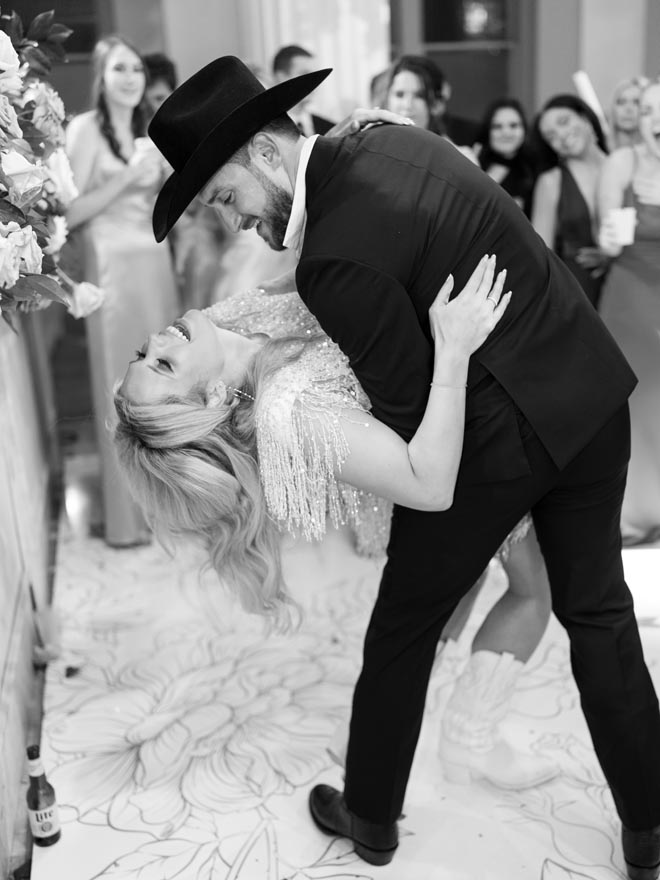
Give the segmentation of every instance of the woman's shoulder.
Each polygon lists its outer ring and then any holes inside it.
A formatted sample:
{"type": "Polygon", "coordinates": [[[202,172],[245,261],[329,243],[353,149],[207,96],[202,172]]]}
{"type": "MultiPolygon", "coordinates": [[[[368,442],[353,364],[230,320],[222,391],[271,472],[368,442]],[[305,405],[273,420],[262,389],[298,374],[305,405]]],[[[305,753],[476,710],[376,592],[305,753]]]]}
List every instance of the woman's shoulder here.
{"type": "Polygon", "coordinates": [[[561,187],[561,168],[557,166],[542,172],[538,176],[536,182],[536,188],[537,194],[546,196],[552,198],[557,198],[561,187]]]}
{"type": "Polygon", "coordinates": [[[88,129],[98,132],[99,128],[96,111],[92,110],[88,110],[75,115],[71,118],[68,124],[69,129],[88,129]]]}
{"type": "Polygon", "coordinates": [[[328,414],[336,413],[345,408],[368,408],[368,401],[349,366],[348,359],[332,341],[319,337],[306,342],[299,355],[276,370],[262,383],[258,397],[257,412],[261,419],[269,422],[271,426],[282,425],[304,413],[317,416],[324,412],[328,414]]]}
{"type": "Polygon", "coordinates": [[[92,110],[75,115],[68,123],[66,131],[67,140],[70,142],[74,139],[83,138],[89,139],[90,143],[97,140],[100,136],[100,129],[98,123],[96,112],[92,110]]]}
{"type": "Polygon", "coordinates": [[[558,186],[561,179],[561,169],[559,165],[541,172],[538,176],[538,180],[542,185],[549,186],[558,186]]]}
{"type": "Polygon", "coordinates": [[[631,180],[639,160],[636,147],[626,145],[613,150],[610,154],[605,157],[602,168],[602,174],[605,179],[616,181],[625,187],[631,180]]]}

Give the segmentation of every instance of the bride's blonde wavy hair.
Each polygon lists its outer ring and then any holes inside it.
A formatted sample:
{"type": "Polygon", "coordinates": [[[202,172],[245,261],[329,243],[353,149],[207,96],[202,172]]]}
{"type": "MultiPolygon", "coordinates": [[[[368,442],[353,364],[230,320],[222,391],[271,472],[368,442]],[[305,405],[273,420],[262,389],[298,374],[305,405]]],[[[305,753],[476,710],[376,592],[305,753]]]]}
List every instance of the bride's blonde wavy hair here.
{"type": "MultiPolygon", "coordinates": [[[[209,554],[209,563],[247,611],[267,616],[280,630],[289,628],[299,617],[299,608],[287,592],[282,573],[280,549],[281,531],[268,514],[259,474],[253,401],[236,395],[227,405],[207,406],[203,387],[193,389],[188,398],[172,398],[149,404],[137,404],[124,397],[120,385],[115,388],[114,402],[118,420],[112,437],[132,491],[157,536],[191,536],[202,541],[209,554]]],[[[242,390],[256,397],[260,385],[270,373],[298,357],[307,341],[289,338],[267,342],[251,363],[242,390]]]]}

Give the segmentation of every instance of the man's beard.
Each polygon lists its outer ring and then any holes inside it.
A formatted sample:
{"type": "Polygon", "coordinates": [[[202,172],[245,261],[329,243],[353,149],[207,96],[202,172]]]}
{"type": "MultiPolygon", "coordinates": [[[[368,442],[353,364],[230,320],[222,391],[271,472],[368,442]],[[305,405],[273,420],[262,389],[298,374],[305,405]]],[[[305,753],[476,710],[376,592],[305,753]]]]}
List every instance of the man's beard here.
{"type": "Polygon", "coordinates": [[[271,181],[260,169],[253,167],[251,171],[261,184],[266,194],[267,204],[260,222],[265,228],[266,235],[260,235],[272,249],[279,251],[284,250],[284,240],[292,208],[292,197],[287,191],[271,181]]]}

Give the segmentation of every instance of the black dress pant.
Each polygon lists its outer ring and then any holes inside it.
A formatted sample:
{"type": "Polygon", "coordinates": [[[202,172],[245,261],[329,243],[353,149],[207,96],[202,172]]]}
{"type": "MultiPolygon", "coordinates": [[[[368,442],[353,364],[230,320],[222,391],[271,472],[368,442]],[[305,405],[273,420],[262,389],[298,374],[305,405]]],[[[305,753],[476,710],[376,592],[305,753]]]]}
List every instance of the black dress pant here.
{"type": "Polygon", "coordinates": [[[621,557],[620,514],[630,447],[627,404],[608,422],[566,468],[558,469],[521,413],[517,421],[531,473],[519,479],[478,485],[458,485],[452,509],[442,513],[424,513],[397,507],[394,512],[388,558],[366,636],[362,671],[355,688],[346,773],[345,796],[348,807],[358,816],[378,823],[392,823],[400,814],[421,725],[428,682],[441,632],[460,597],[471,587],[510,531],[530,509],[550,578],[554,612],[570,637],[572,667],[594,746],[623,823],[634,831],[660,825],[660,715],[657,699],[643,656],[631,595],[624,579],[621,557]]]}

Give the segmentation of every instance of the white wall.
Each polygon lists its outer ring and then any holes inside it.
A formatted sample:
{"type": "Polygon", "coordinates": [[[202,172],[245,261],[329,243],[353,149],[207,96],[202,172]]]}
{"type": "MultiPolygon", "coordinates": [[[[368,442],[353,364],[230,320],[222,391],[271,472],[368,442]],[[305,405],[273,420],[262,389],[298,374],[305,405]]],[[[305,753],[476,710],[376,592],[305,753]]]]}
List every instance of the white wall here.
{"type": "Polygon", "coordinates": [[[355,106],[367,102],[369,79],[387,65],[389,60],[389,0],[313,0],[182,0],[161,0],[163,48],[177,64],[180,79],[185,79],[202,66],[220,55],[233,54],[270,72],[273,55],[283,45],[294,43],[302,45],[316,56],[319,67],[333,67],[333,73],[314,95],[315,109],[331,118],[338,120],[355,106]]]}
{"type": "MultiPolygon", "coordinates": [[[[581,66],[588,74],[604,109],[608,114],[615,86],[622,80],[645,72],[647,0],[581,0],[580,19],[580,56],[581,66]]],[[[657,4],[658,0],[650,0],[657,4]]]]}
{"type": "Polygon", "coordinates": [[[645,60],[644,70],[647,75],[660,77],[660,0],[647,0],[647,18],[645,31],[646,35],[645,60]]]}
{"type": "Polygon", "coordinates": [[[574,91],[571,75],[578,69],[586,71],[606,113],[615,87],[621,79],[644,72],[651,47],[660,43],[658,8],[660,0],[593,0],[537,0],[537,20],[536,103],[538,107],[555,92],[574,91]],[[654,38],[648,37],[648,27],[655,21],[656,33],[654,38]]]}
{"type": "Polygon", "coordinates": [[[574,71],[579,68],[579,12],[580,0],[537,0],[536,21],[536,84],[534,105],[537,110],[552,95],[559,92],[573,92],[571,76],[574,71]]]}
{"type": "Polygon", "coordinates": [[[162,28],[164,40],[163,50],[170,55],[177,65],[179,80],[183,81],[203,66],[221,55],[241,55],[242,49],[239,38],[237,4],[241,0],[161,0],[162,28]]]}

